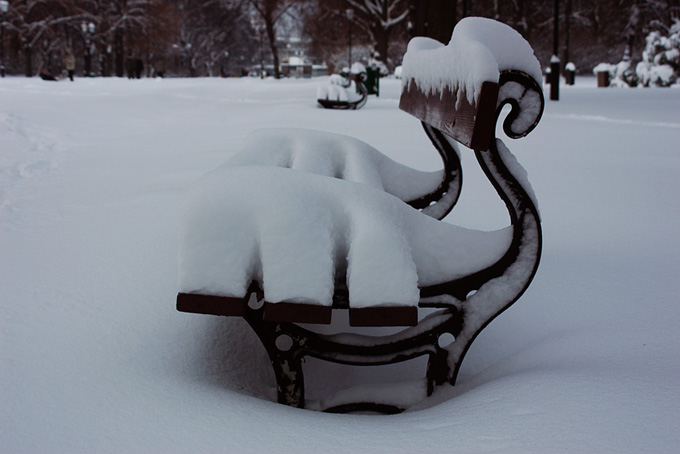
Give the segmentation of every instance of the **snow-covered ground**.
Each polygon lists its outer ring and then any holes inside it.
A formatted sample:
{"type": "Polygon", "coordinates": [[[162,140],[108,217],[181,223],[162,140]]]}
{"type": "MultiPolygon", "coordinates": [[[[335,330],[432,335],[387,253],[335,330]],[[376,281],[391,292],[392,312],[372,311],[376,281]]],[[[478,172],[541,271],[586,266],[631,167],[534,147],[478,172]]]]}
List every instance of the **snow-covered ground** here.
{"type": "MultiPolygon", "coordinates": [[[[9,77],[0,80],[0,448],[3,453],[32,452],[496,452],[511,453],[636,452],[673,453],[680,447],[680,226],[680,89],[597,89],[593,78],[578,79],[575,87],[562,86],[560,102],[548,102],[541,125],[525,139],[506,142],[527,170],[540,203],[544,232],[544,253],[536,278],[525,295],[481,333],[465,359],[456,387],[437,393],[430,408],[391,416],[323,414],[285,407],[257,397],[274,385],[264,354],[241,320],[176,313],[178,220],[181,203],[189,187],[200,175],[220,165],[250,131],[264,127],[312,128],[350,135],[365,141],[397,161],[422,170],[438,170],[438,158],[415,119],[398,110],[399,81],[381,80],[381,96],[357,111],[327,111],[315,106],[316,87],[327,80],[189,79],[78,79],[73,83],[9,77]]],[[[481,176],[465,149],[463,195],[447,222],[489,230],[507,222],[503,207],[481,176]]]]}

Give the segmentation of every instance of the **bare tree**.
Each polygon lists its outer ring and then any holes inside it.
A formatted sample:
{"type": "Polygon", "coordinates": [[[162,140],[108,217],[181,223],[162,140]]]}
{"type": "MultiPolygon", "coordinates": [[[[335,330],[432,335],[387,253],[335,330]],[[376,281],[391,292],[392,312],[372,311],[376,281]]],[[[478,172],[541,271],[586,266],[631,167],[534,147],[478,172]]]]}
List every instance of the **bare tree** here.
{"type": "Polygon", "coordinates": [[[189,66],[190,73],[193,77],[198,74],[200,68],[204,68],[207,75],[212,76],[218,72],[226,75],[229,71],[230,61],[232,67],[243,66],[253,53],[254,47],[253,33],[248,20],[244,20],[246,13],[243,1],[215,0],[188,1],[184,3],[179,41],[175,48],[180,54],[178,59],[189,66]]]}
{"type": "Polygon", "coordinates": [[[279,56],[278,52],[276,26],[284,15],[288,14],[294,6],[301,2],[298,0],[248,0],[254,11],[257,19],[256,23],[259,33],[265,33],[272,56],[274,69],[274,78],[281,78],[279,56]]]}
{"type": "Polygon", "coordinates": [[[416,0],[410,0],[409,5],[409,29],[411,36],[425,36],[430,37],[444,43],[448,43],[451,37],[453,29],[458,19],[458,0],[430,0],[426,1],[416,0]]]}
{"type": "Polygon", "coordinates": [[[158,0],[110,0],[99,2],[101,6],[100,12],[103,24],[106,24],[106,29],[102,31],[108,43],[113,47],[115,70],[116,75],[120,77],[124,76],[124,59],[126,54],[130,54],[132,51],[141,52],[145,39],[153,33],[154,23],[153,13],[158,4],[158,0]]]}
{"type": "Polygon", "coordinates": [[[405,24],[409,13],[408,5],[406,0],[345,0],[346,4],[355,11],[354,15],[357,24],[365,30],[370,36],[380,59],[390,66],[395,66],[389,62],[389,47],[392,32],[401,24],[405,24]]]}
{"type": "Polygon", "coordinates": [[[72,1],[40,0],[18,0],[11,3],[7,15],[4,26],[8,32],[14,32],[14,37],[24,58],[24,70],[26,77],[34,76],[33,63],[35,51],[39,53],[39,71],[46,62],[53,51],[62,49],[65,45],[63,38],[56,33],[57,26],[70,24],[77,16],[72,1]]]}
{"type": "MultiPolygon", "coordinates": [[[[133,51],[147,59],[147,63],[172,57],[188,66],[192,74],[206,73],[210,75],[230,66],[248,66],[257,55],[255,48],[261,38],[271,53],[276,77],[280,76],[277,34],[300,17],[304,17],[306,34],[312,38],[312,54],[328,63],[344,64],[350,32],[357,56],[372,47],[391,68],[398,63],[399,55],[410,35],[426,35],[447,43],[456,21],[465,15],[493,17],[517,29],[532,44],[540,61],[546,63],[552,53],[552,3],[536,0],[480,0],[473,2],[466,0],[11,0],[3,21],[4,41],[7,52],[5,64],[12,72],[22,72],[30,76],[46,66],[59,71],[62,55],[67,47],[74,49],[79,65],[93,56],[100,58],[102,75],[124,74],[124,56],[133,51]],[[353,11],[353,21],[348,20],[347,10],[353,11]],[[83,22],[95,26],[82,28],[83,22]]],[[[632,58],[639,56],[647,33],[656,30],[664,32],[680,17],[680,0],[564,0],[560,12],[563,63],[572,60],[581,71],[587,71],[601,61],[618,61],[627,47],[632,58]]]]}

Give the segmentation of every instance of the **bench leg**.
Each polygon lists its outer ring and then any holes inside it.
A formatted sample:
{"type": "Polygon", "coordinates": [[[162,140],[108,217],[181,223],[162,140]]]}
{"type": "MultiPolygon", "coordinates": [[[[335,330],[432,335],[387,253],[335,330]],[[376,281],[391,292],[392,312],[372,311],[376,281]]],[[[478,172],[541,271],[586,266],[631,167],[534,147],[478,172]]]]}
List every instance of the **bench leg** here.
{"type": "MultiPolygon", "coordinates": [[[[450,354],[448,349],[440,346],[440,336],[447,335],[453,339],[454,335],[460,333],[462,321],[456,314],[442,314],[444,320],[429,331],[418,333],[394,343],[380,343],[376,345],[347,345],[338,343],[301,328],[294,324],[273,322],[263,319],[263,308],[255,309],[248,307],[243,316],[259,338],[268,353],[276,377],[278,398],[279,403],[299,408],[305,408],[305,395],[302,363],[305,356],[310,355],[322,360],[353,365],[381,365],[397,363],[423,355],[429,355],[426,374],[427,384],[427,396],[431,395],[437,387],[453,380],[450,354]]],[[[357,411],[375,411],[385,413],[396,413],[405,409],[373,402],[354,402],[324,410],[334,412],[357,411]]]]}
{"type": "Polygon", "coordinates": [[[305,341],[292,333],[287,332],[282,324],[263,320],[263,309],[254,310],[249,308],[243,316],[259,338],[269,355],[274,371],[277,383],[278,403],[300,408],[304,408],[305,403],[304,388],[304,380],[300,350],[305,341]]]}
{"type": "Polygon", "coordinates": [[[277,382],[278,403],[300,408],[304,408],[305,404],[304,385],[304,379],[301,356],[298,354],[300,347],[300,342],[289,335],[282,333],[280,324],[275,329],[274,333],[275,337],[273,344],[267,348],[273,367],[277,382]]]}
{"type": "Polygon", "coordinates": [[[435,388],[451,380],[451,369],[448,362],[449,358],[448,350],[437,348],[436,353],[429,355],[429,358],[427,366],[427,394],[429,397],[433,393],[435,388]]]}
{"type": "Polygon", "coordinates": [[[301,362],[298,358],[294,358],[293,355],[287,355],[276,353],[274,355],[270,354],[277,381],[277,386],[278,402],[283,404],[300,408],[304,408],[304,381],[301,362]]]}

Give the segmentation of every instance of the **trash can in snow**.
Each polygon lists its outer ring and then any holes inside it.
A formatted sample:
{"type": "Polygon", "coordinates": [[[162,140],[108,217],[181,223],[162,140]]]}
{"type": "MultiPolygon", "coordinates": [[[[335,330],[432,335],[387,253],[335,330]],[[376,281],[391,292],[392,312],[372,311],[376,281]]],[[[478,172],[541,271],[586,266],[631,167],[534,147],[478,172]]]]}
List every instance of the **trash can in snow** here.
{"type": "Polygon", "coordinates": [[[600,63],[593,68],[593,72],[596,76],[597,80],[597,87],[609,87],[610,83],[611,75],[614,71],[615,67],[613,65],[606,63],[600,63]]]}
{"type": "Polygon", "coordinates": [[[597,72],[597,86],[600,87],[609,87],[610,83],[610,75],[608,71],[601,71],[597,72]]]}
{"type": "Polygon", "coordinates": [[[366,79],[364,82],[368,95],[374,94],[379,96],[379,89],[380,69],[376,66],[370,66],[366,67],[366,79]]]}

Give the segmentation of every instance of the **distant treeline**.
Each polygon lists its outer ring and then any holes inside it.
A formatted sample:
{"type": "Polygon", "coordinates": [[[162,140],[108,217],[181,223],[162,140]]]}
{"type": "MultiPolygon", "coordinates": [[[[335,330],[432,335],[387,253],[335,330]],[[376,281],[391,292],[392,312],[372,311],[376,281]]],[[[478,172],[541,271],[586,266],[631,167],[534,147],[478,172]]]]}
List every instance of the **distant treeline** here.
{"type": "Polygon", "coordinates": [[[348,64],[350,41],[354,60],[373,57],[383,61],[390,70],[399,65],[407,42],[413,36],[429,36],[447,42],[456,22],[466,16],[485,16],[507,23],[524,35],[534,48],[542,64],[546,66],[553,52],[555,16],[558,24],[558,53],[562,63],[573,62],[579,72],[589,72],[598,63],[619,61],[627,47],[634,59],[640,55],[645,44],[644,37],[651,31],[667,32],[680,15],[680,0],[564,0],[554,1],[522,0],[503,1],[497,0],[309,0],[9,0],[7,12],[2,15],[2,62],[7,73],[33,76],[44,70],[54,73],[63,71],[67,48],[76,55],[77,72],[105,76],[124,76],[128,59],[141,57],[147,77],[160,67],[165,74],[188,76],[242,75],[255,68],[270,68],[274,76],[279,76],[280,64],[291,55],[298,55],[314,63],[328,65],[330,72],[348,64]],[[291,36],[298,47],[291,48],[291,36]]]}

